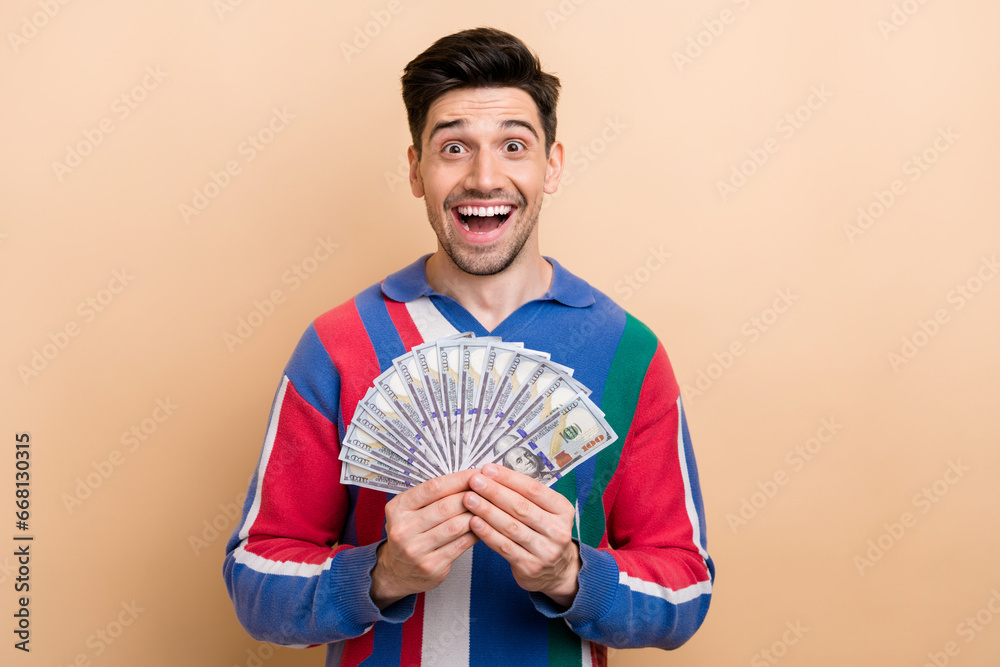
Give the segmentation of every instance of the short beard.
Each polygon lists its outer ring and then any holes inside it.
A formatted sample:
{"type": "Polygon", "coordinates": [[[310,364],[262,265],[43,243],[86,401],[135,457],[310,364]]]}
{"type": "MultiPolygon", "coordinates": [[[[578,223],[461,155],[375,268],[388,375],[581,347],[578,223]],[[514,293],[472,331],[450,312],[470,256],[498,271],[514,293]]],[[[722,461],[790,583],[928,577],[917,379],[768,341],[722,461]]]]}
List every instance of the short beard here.
{"type": "Polygon", "coordinates": [[[451,209],[457,198],[447,197],[443,205],[443,213],[439,212],[439,226],[433,223],[433,212],[425,202],[429,219],[441,246],[455,265],[465,273],[478,276],[489,276],[501,273],[507,269],[516,261],[537,223],[541,205],[540,201],[531,212],[524,209],[525,200],[519,194],[517,204],[517,215],[525,214],[525,220],[520,222],[518,235],[512,238],[505,253],[493,255],[500,249],[489,249],[481,248],[466,255],[456,252],[451,242],[453,237],[446,231],[451,223],[451,209]]]}

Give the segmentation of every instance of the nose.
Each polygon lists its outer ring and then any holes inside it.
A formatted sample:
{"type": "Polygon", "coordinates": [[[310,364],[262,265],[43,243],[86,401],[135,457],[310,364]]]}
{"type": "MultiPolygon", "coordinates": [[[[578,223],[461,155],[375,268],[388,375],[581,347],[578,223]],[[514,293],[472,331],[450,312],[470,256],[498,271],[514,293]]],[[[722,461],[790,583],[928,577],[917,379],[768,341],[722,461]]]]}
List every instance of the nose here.
{"type": "Polygon", "coordinates": [[[490,150],[479,150],[471,161],[466,180],[466,189],[488,192],[501,187],[503,179],[498,157],[490,150]]]}

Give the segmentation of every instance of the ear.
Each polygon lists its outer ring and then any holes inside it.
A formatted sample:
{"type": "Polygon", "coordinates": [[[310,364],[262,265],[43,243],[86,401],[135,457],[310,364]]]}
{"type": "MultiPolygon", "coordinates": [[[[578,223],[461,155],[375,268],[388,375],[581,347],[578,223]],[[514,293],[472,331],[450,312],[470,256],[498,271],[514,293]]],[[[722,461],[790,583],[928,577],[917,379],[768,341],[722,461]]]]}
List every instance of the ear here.
{"type": "Polygon", "coordinates": [[[417,156],[415,148],[411,144],[407,151],[407,157],[409,164],[409,180],[412,192],[415,197],[420,198],[424,196],[424,191],[419,166],[419,160],[417,156]]]}
{"type": "Polygon", "coordinates": [[[558,188],[562,173],[564,154],[564,149],[562,143],[556,140],[551,147],[549,153],[543,191],[548,194],[553,194],[558,188]]]}

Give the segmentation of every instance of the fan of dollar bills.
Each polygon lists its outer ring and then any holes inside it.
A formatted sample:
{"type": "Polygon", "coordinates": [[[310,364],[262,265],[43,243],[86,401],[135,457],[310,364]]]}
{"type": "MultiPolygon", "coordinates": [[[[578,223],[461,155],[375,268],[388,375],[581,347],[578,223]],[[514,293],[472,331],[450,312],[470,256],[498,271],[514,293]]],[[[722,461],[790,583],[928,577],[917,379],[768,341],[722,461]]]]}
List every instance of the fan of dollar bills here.
{"type": "Polygon", "coordinates": [[[495,463],[528,475],[548,486],[618,438],[601,411],[589,398],[590,390],[571,377],[574,370],[551,361],[548,354],[495,338],[462,333],[418,346],[393,360],[393,366],[378,376],[358,405],[341,447],[341,482],[396,494],[436,476],[495,463]]]}

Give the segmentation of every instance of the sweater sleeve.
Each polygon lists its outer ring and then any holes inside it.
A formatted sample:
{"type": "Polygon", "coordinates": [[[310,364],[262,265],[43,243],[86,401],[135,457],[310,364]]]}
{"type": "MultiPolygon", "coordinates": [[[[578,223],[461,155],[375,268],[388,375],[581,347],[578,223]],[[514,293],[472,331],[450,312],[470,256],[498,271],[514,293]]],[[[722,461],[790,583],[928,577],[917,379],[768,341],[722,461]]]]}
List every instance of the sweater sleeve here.
{"type": "Polygon", "coordinates": [[[581,638],[615,648],[658,647],[672,650],[687,641],[701,625],[709,607],[715,570],[706,548],[704,512],[695,460],[677,384],[662,346],[658,344],[642,383],[637,403],[616,470],[603,496],[606,524],[605,536],[597,548],[580,543],[582,565],[577,596],[568,611],[555,606],[546,596],[532,595],[536,607],[548,617],[562,617],[581,638]]]}
{"type": "Polygon", "coordinates": [[[339,482],[340,378],[312,325],[300,341],[284,373],[273,404],[261,455],[249,488],[242,516],[227,544],[223,575],[239,620],[252,637],[281,645],[299,647],[340,641],[366,633],[378,620],[400,623],[412,614],[416,596],[409,596],[381,612],[370,599],[370,575],[379,541],[356,547],[344,538],[351,500],[350,490],[339,482]]]}

